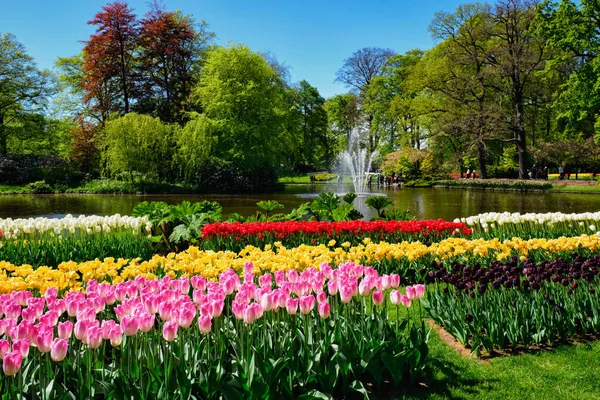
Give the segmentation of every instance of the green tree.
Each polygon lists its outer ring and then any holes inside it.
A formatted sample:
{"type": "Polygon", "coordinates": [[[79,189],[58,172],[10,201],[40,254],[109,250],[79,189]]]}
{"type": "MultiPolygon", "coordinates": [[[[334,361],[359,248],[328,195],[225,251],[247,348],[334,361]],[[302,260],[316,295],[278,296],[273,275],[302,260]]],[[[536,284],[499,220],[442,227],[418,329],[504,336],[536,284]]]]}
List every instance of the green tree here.
{"type": "Polygon", "coordinates": [[[54,92],[51,74],[47,71],[42,71],[38,69],[32,57],[27,54],[23,45],[16,40],[15,36],[9,33],[0,34],[0,154],[7,154],[9,139],[29,140],[36,133],[43,133],[45,120],[42,114],[47,104],[48,97],[54,92]]]}
{"type": "Polygon", "coordinates": [[[179,128],[175,125],[163,124],[160,119],[134,113],[128,113],[122,117],[112,118],[107,121],[104,128],[103,155],[107,171],[110,175],[127,174],[132,178],[134,173],[145,175],[162,180],[172,177],[172,161],[175,147],[173,141],[174,134],[173,130],[179,128]]]}
{"type": "Polygon", "coordinates": [[[284,131],[285,101],[285,92],[282,80],[261,54],[257,53],[242,45],[233,45],[228,47],[217,47],[209,51],[198,83],[193,92],[193,100],[199,103],[212,127],[216,141],[214,155],[224,160],[231,161],[243,171],[261,168],[273,169],[281,163],[278,159],[280,139],[284,131]]]}
{"type": "Polygon", "coordinates": [[[298,133],[301,138],[300,149],[302,160],[305,164],[315,167],[329,166],[333,160],[334,152],[333,154],[334,143],[331,143],[327,134],[327,114],[324,108],[325,101],[316,88],[312,86],[306,81],[302,80],[293,90],[292,95],[294,100],[293,105],[297,123],[298,133]]]}
{"type": "Polygon", "coordinates": [[[182,129],[177,130],[177,150],[175,156],[176,162],[180,169],[183,176],[186,181],[193,181],[196,173],[202,166],[213,154],[216,142],[215,137],[213,137],[214,125],[205,115],[197,114],[193,114],[193,116],[182,129]]]}

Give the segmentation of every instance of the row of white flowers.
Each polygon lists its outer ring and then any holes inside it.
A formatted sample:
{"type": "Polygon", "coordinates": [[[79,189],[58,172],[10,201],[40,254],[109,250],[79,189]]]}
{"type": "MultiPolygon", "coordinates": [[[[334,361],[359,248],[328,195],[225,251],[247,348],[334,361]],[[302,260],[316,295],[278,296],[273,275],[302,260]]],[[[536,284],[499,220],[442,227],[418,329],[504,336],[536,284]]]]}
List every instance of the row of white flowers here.
{"type": "Polygon", "coordinates": [[[546,228],[554,231],[559,230],[569,231],[573,233],[577,231],[589,231],[596,232],[598,226],[600,226],[600,212],[572,213],[568,214],[559,212],[549,213],[528,213],[524,214],[505,212],[490,212],[464,218],[455,219],[455,222],[462,222],[475,229],[482,229],[486,232],[490,229],[507,229],[542,228],[546,228]]]}
{"type": "Polygon", "coordinates": [[[42,217],[23,219],[11,219],[13,218],[0,219],[0,229],[4,239],[9,239],[26,235],[42,235],[46,234],[59,235],[68,232],[72,234],[77,233],[85,233],[89,235],[95,233],[109,233],[113,231],[130,231],[142,233],[142,229],[148,232],[151,230],[151,224],[146,216],[140,217],[122,216],[119,214],[108,216],[88,216],[82,215],[75,217],[69,214],[62,218],[46,218],[42,217]]]}

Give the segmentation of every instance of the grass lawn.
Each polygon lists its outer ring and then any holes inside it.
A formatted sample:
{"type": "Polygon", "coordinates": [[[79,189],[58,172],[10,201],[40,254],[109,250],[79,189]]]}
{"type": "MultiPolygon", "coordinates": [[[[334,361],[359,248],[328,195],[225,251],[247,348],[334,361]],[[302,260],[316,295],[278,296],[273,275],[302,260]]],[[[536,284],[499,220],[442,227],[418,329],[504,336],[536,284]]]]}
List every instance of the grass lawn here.
{"type": "Polygon", "coordinates": [[[559,346],[552,350],[547,350],[529,354],[502,356],[483,361],[462,356],[445,344],[433,330],[429,340],[430,352],[430,359],[440,361],[435,365],[430,366],[422,379],[419,387],[389,399],[529,399],[600,399],[600,341],[581,344],[559,346]]]}
{"type": "Polygon", "coordinates": [[[600,185],[559,185],[553,184],[553,187],[548,191],[563,192],[596,192],[600,193],[600,185]]]}

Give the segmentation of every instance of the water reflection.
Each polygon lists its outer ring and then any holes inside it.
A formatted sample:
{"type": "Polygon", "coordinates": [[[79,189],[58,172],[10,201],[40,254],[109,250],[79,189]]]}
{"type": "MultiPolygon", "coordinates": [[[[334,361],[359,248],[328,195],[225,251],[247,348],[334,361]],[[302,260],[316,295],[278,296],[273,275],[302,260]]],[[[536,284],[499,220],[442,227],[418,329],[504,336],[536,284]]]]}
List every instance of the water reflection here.
{"type": "MultiPolygon", "coordinates": [[[[14,218],[38,216],[60,217],[66,214],[87,214],[108,215],[118,213],[123,215],[130,214],[134,206],[143,201],[164,201],[173,205],[183,200],[194,201],[208,200],[220,202],[225,215],[235,212],[248,216],[257,211],[256,202],[273,198],[286,206],[281,212],[287,212],[305,202],[310,202],[321,192],[331,190],[341,195],[353,189],[351,185],[287,185],[281,193],[245,195],[8,195],[0,196],[0,218],[10,217],[14,218]]],[[[418,218],[436,219],[441,218],[448,220],[491,211],[530,212],[577,212],[596,211],[600,209],[600,196],[593,194],[552,193],[534,192],[492,191],[417,188],[389,189],[378,188],[373,185],[369,194],[385,194],[393,200],[395,207],[402,209],[408,209],[418,218]]],[[[376,214],[364,204],[367,194],[354,200],[356,206],[368,219],[376,214]]]]}

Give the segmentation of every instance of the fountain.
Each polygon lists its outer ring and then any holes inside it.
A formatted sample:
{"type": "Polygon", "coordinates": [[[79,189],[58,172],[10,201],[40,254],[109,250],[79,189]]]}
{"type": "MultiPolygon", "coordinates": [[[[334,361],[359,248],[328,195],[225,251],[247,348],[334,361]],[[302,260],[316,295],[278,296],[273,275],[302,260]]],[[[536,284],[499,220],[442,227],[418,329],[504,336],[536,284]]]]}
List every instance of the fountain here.
{"type": "Polygon", "coordinates": [[[367,155],[367,149],[363,142],[364,130],[363,132],[360,127],[356,127],[351,131],[347,149],[342,152],[338,159],[343,173],[350,173],[354,187],[355,194],[362,194],[367,193],[368,177],[368,173],[371,167],[372,158],[378,153],[375,151],[367,155]]]}

